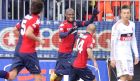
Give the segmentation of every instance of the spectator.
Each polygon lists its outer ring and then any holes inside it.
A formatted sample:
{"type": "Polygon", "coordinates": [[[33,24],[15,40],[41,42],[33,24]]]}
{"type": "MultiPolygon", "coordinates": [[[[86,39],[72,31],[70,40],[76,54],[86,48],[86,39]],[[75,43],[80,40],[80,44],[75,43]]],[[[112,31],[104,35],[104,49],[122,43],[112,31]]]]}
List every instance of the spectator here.
{"type": "Polygon", "coordinates": [[[119,18],[120,13],[119,15],[120,12],[120,3],[122,2],[118,1],[111,1],[112,8],[113,12],[114,17],[115,15],[115,20],[118,20],[119,18]]]}
{"type": "Polygon", "coordinates": [[[105,17],[104,17],[106,21],[113,21],[114,20],[114,16],[111,8],[111,4],[110,1],[98,1],[98,8],[99,12],[98,17],[98,21],[102,21],[103,15],[104,14],[102,13],[106,13],[105,17]],[[105,12],[104,11],[105,9],[105,12]]]}
{"type": "Polygon", "coordinates": [[[140,14],[139,16],[140,12],[140,1],[135,1],[135,19],[136,21],[140,21],[140,14]]]}

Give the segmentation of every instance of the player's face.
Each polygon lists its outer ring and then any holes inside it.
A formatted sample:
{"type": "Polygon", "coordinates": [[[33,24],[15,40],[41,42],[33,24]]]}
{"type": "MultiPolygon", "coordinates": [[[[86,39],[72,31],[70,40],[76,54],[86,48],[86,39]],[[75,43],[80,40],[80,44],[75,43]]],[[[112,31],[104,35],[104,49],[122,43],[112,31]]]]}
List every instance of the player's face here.
{"type": "Polygon", "coordinates": [[[131,15],[130,13],[130,9],[122,9],[121,12],[121,19],[125,20],[129,20],[131,15]]]}
{"type": "Polygon", "coordinates": [[[67,21],[72,22],[74,21],[74,11],[69,11],[66,13],[66,17],[67,21]]]}

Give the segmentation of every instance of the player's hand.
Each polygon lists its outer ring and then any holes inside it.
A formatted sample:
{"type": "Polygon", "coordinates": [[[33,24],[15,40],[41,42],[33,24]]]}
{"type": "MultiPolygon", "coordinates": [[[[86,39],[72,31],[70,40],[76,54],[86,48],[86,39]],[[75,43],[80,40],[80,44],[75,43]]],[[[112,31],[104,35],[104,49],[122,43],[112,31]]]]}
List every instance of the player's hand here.
{"type": "Polygon", "coordinates": [[[76,30],[77,28],[77,26],[73,27],[73,28],[69,30],[68,34],[70,34],[76,30]]]}
{"type": "Polygon", "coordinates": [[[97,16],[95,15],[99,14],[99,12],[97,8],[94,8],[93,13],[93,15],[97,16]]]}
{"type": "Polygon", "coordinates": [[[39,41],[41,45],[44,45],[45,44],[45,40],[42,39],[39,41]]]}
{"type": "Polygon", "coordinates": [[[71,29],[75,30],[79,27],[76,26],[71,29]]]}
{"type": "Polygon", "coordinates": [[[97,62],[94,62],[94,67],[95,65],[96,69],[98,69],[98,65],[97,62]]]}
{"type": "Polygon", "coordinates": [[[115,60],[111,60],[111,64],[110,62],[111,67],[115,68],[116,65],[116,61],[115,60]]]}
{"type": "Polygon", "coordinates": [[[137,57],[135,57],[135,62],[134,63],[135,65],[139,63],[139,58],[137,57]]]}

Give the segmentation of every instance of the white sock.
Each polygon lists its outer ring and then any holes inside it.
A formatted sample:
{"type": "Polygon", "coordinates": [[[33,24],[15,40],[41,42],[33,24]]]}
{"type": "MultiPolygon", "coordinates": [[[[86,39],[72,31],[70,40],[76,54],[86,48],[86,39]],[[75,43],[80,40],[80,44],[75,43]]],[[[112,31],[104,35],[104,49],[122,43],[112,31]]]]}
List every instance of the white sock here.
{"type": "Polygon", "coordinates": [[[118,81],[123,81],[119,79],[118,81]]]}

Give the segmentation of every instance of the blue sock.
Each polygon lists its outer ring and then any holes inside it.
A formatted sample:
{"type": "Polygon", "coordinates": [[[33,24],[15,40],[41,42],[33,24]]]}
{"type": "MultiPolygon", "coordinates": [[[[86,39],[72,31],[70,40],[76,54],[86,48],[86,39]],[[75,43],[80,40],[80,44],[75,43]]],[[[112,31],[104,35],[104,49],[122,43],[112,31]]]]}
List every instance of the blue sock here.
{"type": "Polygon", "coordinates": [[[5,71],[1,70],[0,71],[0,78],[8,79],[9,75],[9,73],[5,71]]]}

